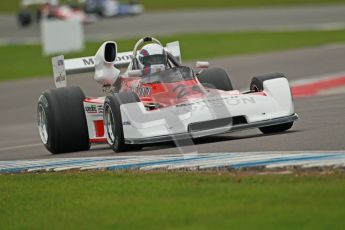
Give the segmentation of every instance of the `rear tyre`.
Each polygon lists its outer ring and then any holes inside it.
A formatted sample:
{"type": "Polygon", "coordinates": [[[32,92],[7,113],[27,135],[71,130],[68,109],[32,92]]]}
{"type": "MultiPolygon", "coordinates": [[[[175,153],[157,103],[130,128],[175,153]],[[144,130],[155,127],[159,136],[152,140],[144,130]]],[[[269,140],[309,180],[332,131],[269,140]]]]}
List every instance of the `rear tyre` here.
{"type": "Polygon", "coordinates": [[[133,103],[136,102],[140,102],[140,100],[135,93],[129,92],[131,93],[117,93],[106,97],[104,105],[104,120],[105,130],[106,136],[108,143],[114,152],[121,152],[131,150],[139,150],[143,147],[139,145],[131,145],[125,144],[123,129],[123,125],[120,107],[123,104],[133,103]]]}
{"type": "Polygon", "coordinates": [[[37,119],[39,132],[41,139],[48,151],[54,154],[79,151],[88,150],[90,147],[87,124],[83,103],[85,96],[81,89],[78,87],[64,87],[66,88],[61,88],[44,91],[40,97],[39,96],[37,111],[37,119]]]}
{"type": "Polygon", "coordinates": [[[211,68],[213,69],[208,69],[200,73],[197,78],[198,78],[199,82],[206,87],[215,88],[219,90],[228,91],[234,90],[233,89],[233,88],[230,78],[224,69],[220,68],[211,68]],[[212,87],[209,86],[214,86],[212,87]]]}
{"type": "MultiPolygon", "coordinates": [[[[259,76],[253,77],[250,86],[250,90],[254,92],[261,92],[264,90],[264,86],[263,85],[265,81],[280,78],[287,78],[281,73],[274,73],[272,74],[267,74],[259,76]]],[[[290,123],[287,123],[276,125],[264,127],[259,128],[260,131],[265,134],[269,134],[283,132],[290,129],[293,125],[293,122],[288,122],[290,123]]]]}

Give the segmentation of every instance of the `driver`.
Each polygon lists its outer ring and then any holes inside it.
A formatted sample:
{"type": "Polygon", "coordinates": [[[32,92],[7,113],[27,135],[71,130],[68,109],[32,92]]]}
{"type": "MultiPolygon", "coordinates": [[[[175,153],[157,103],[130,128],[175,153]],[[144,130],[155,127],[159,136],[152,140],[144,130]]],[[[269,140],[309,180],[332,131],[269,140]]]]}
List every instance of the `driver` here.
{"type": "Polygon", "coordinates": [[[163,47],[161,45],[152,43],[154,44],[148,44],[142,47],[142,48],[137,56],[139,69],[143,70],[143,75],[151,74],[163,71],[167,68],[168,64],[168,59],[167,54],[163,47]]]}

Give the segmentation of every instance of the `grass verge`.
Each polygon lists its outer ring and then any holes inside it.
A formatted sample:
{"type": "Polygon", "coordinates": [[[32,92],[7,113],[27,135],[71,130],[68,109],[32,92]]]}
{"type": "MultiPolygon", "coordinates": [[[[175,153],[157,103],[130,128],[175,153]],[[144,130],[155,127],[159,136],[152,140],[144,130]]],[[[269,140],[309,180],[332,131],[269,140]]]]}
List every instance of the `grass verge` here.
{"type": "Polygon", "coordinates": [[[342,229],[345,224],[345,174],[303,176],[299,175],[277,175],[245,176],[226,174],[162,173],[149,174],[131,173],[89,173],[6,175],[0,175],[0,224],[7,229],[123,229],[127,228],[134,229],[239,229],[342,229]]]}
{"type": "MultiPolygon", "coordinates": [[[[198,9],[221,8],[228,8],[251,7],[256,7],[279,6],[287,6],[310,5],[324,5],[341,4],[345,4],[344,0],[284,0],[224,0],[187,0],[189,1],[181,0],[139,0],[145,6],[146,10],[165,10],[188,9],[198,9]]],[[[0,3],[0,13],[9,12],[16,12],[19,7],[19,0],[2,0],[0,3]]],[[[61,0],[62,3],[67,2],[76,2],[76,0],[61,0]]],[[[121,0],[121,2],[129,2],[126,0],[121,0]]]]}
{"type": "MultiPolygon", "coordinates": [[[[191,34],[159,37],[164,43],[176,40],[180,41],[182,49],[182,57],[184,61],[189,60],[204,60],[210,58],[230,56],[244,54],[250,54],[291,49],[298,48],[345,42],[345,30],[338,30],[334,31],[317,31],[295,32],[250,32],[226,33],[204,34],[191,34]]],[[[39,45],[11,45],[7,46],[0,46],[0,81],[51,75],[51,64],[50,57],[43,57],[41,53],[41,49],[39,45]]],[[[97,50],[101,42],[87,42],[85,52],[69,54],[65,58],[93,55],[97,50]]],[[[117,41],[120,51],[127,51],[132,49],[137,39],[130,39],[117,41]]]]}
{"type": "Polygon", "coordinates": [[[242,1],[236,0],[187,0],[189,1],[181,0],[167,0],[163,1],[159,0],[141,0],[145,7],[150,10],[165,10],[188,9],[199,9],[222,8],[232,8],[255,7],[271,7],[288,6],[311,5],[324,5],[341,4],[345,4],[345,0],[330,0],[326,1],[322,0],[240,0],[242,1]]]}

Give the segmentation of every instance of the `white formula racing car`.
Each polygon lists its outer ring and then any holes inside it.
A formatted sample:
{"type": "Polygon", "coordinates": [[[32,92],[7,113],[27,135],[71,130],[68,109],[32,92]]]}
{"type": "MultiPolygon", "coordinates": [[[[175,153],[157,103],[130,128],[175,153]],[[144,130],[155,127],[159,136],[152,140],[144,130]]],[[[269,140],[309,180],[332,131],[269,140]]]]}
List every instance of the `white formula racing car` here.
{"type": "Polygon", "coordinates": [[[190,139],[229,132],[255,128],[259,128],[265,134],[281,132],[291,129],[293,122],[299,118],[294,111],[293,101],[288,81],[283,74],[276,73],[253,77],[248,91],[242,92],[234,89],[227,73],[222,68],[208,68],[208,62],[197,62],[194,69],[182,65],[179,42],[168,43],[164,49],[167,53],[167,61],[169,68],[152,74],[138,70],[138,52],[143,45],[148,43],[161,44],[158,40],[150,37],[146,37],[139,40],[132,51],[119,53],[115,42],[109,41],[102,44],[95,56],[77,58],[64,60],[64,56],[59,56],[52,59],[56,89],[50,89],[43,92],[38,101],[37,114],[39,134],[45,147],[53,154],[78,151],[88,150],[92,143],[107,143],[116,152],[142,148],[143,144],[190,139]],[[67,87],[67,75],[94,72],[95,80],[103,85],[104,97],[86,97],[80,87],[67,87]],[[114,79],[115,75],[117,80],[107,85],[107,79],[114,79]],[[119,71],[120,69],[127,68],[124,72],[119,71]]]}

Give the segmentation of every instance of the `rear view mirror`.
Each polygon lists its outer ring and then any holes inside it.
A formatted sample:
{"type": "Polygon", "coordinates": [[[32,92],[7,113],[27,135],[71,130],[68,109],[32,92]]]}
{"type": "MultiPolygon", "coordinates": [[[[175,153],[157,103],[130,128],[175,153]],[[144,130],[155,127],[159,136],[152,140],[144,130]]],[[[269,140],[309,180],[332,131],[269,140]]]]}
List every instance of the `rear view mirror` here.
{"type": "Polygon", "coordinates": [[[201,69],[207,69],[209,66],[209,62],[197,61],[196,64],[196,68],[201,69]]]}

